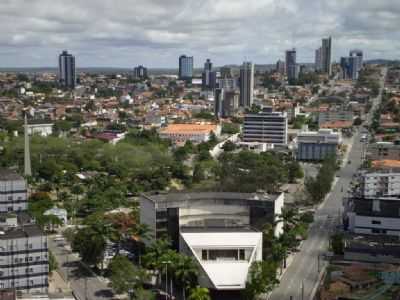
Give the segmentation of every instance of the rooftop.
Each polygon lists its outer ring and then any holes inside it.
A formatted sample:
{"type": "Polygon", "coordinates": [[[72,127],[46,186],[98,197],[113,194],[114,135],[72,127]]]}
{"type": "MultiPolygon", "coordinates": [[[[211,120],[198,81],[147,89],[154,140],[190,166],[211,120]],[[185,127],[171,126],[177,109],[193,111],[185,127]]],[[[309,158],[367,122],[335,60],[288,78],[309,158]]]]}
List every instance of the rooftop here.
{"type": "Polygon", "coordinates": [[[178,193],[170,193],[148,194],[142,194],[142,196],[154,202],[175,201],[184,201],[207,200],[213,199],[230,200],[250,200],[274,202],[279,196],[279,194],[255,193],[243,193],[221,192],[197,192],[189,193],[181,192],[183,193],[176,192],[178,193]]]}
{"type": "Polygon", "coordinates": [[[21,180],[25,179],[15,171],[14,170],[6,169],[0,169],[0,181],[20,180],[21,180]]]}
{"type": "Polygon", "coordinates": [[[182,134],[201,133],[209,133],[216,130],[217,126],[216,124],[169,124],[166,128],[161,130],[162,133],[173,134],[182,134]]]}

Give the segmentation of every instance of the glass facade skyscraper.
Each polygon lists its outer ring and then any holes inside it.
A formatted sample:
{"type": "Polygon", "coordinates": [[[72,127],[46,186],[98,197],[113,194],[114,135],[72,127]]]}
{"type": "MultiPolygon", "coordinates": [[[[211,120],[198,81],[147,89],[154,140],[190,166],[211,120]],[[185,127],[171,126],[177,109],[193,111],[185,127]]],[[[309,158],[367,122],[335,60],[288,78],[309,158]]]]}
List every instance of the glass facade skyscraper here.
{"type": "Polygon", "coordinates": [[[59,56],[59,82],[62,87],[67,88],[71,88],[71,89],[75,88],[76,82],[75,58],[71,53],[70,55],[67,51],[63,51],[59,56]]]}
{"type": "Polygon", "coordinates": [[[184,80],[191,80],[193,76],[193,57],[190,57],[185,55],[181,55],[179,58],[179,79],[184,80]]]}

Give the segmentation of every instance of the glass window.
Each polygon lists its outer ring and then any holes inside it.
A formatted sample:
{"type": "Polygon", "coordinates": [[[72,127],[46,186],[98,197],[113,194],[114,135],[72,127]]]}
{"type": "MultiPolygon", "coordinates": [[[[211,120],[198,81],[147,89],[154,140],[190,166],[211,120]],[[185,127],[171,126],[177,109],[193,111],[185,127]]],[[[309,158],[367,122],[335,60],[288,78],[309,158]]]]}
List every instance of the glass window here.
{"type": "Polygon", "coordinates": [[[202,250],[202,260],[207,260],[207,250],[202,250]]]}
{"type": "Polygon", "coordinates": [[[209,250],[209,260],[238,260],[238,253],[237,249],[217,249],[213,250],[209,250]]]}
{"type": "Polygon", "coordinates": [[[243,249],[239,249],[239,260],[245,260],[245,250],[243,249]]]}

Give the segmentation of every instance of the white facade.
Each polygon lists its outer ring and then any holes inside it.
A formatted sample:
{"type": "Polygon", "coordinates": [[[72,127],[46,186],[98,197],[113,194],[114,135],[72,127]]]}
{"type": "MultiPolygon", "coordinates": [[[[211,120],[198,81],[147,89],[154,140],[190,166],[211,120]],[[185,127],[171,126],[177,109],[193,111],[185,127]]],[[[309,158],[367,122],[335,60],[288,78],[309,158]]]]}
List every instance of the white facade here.
{"type": "Polygon", "coordinates": [[[362,184],[363,190],[363,194],[365,197],[384,196],[389,196],[400,195],[400,173],[381,173],[375,172],[377,173],[368,173],[363,176],[363,180],[362,184]]]}
{"type": "Polygon", "coordinates": [[[400,236],[400,218],[389,218],[378,216],[361,216],[354,213],[349,213],[349,230],[355,233],[360,234],[380,234],[385,235],[400,236]]]}
{"type": "Polygon", "coordinates": [[[28,125],[28,133],[29,135],[33,135],[37,134],[41,136],[46,137],[52,134],[53,132],[53,128],[54,124],[32,124],[28,125]]]}
{"type": "Polygon", "coordinates": [[[0,233],[0,289],[10,289],[14,288],[19,291],[33,293],[46,293],[48,285],[48,274],[49,270],[48,261],[47,238],[40,231],[36,225],[26,225],[26,226],[0,233]]]}
{"type": "Polygon", "coordinates": [[[0,171],[0,212],[21,211],[27,209],[27,186],[25,181],[23,177],[11,171],[0,171]]]}
{"type": "Polygon", "coordinates": [[[199,284],[203,287],[220,290],[236,290],[245,289],[249,270],[253,262],[262,260],[262,233],[249,231],[242,232],[238,231],[228,232],[220,231],[222,232],[181,232],[180,236],[182,241],[180,251],[181,252],[194,257],[195,261],[200,265],[199,284]]]}

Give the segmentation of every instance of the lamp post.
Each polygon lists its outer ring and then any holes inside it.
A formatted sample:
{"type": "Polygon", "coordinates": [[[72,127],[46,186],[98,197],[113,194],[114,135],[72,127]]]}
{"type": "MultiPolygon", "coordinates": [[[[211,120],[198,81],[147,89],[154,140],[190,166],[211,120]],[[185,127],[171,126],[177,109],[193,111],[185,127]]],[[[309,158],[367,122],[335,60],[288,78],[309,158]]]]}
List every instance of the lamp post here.
{"type": "MultiPolygon", "coordinates": [[[[170,262],[172,261],[164,261],[161,263],[165,265],[165,293],[166,291],[165,299],[168,300],[169,296],[168,291],[168,264],[172,263],[170,262]]],[[[172,283],[171,286],[172,288],[172,283]]]]}

